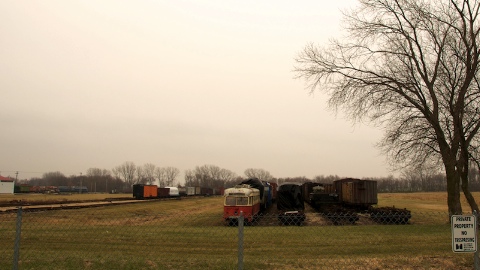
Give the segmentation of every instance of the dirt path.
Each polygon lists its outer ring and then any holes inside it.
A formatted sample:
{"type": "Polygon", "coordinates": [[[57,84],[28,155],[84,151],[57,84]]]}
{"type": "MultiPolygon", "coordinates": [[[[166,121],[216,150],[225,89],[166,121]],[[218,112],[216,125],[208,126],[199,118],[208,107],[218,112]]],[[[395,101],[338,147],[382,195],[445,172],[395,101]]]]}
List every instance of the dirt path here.
{"type": "MultiPolygon", "coordinates": [[[[331,225],[331,221],[330,221],[317,212],[309,205],[305,203],[305,211],[306,219],[302,226],[314,226],[331,225]]],[[[283,226],[283,224],[278,220],[277,215],[277,207],[274,203],[270,208],[259,217],[254,223],[254,225],[259,226],[283,226]]]]}
{"type": "MultiPolygon", "coordinates": [[[[333,220],[326,217],[312,208],[309,204],[305,203],[305,211],[306,219],[301,226],[320,226],[343,225],[353,225],[352,223],[339,220],[333,220]],[[338,221],[340,222],[333,222],[338,221]]],[[[276,204],[274,204],[255,221],[252,225],[257,226],[283,226],[283,224],[278,220],[277,215],[277,211],[276,204]]],[[[371,225],[376,223],[370,219],[369,215],[365,214],[358,214],[359,219],[353,224],[358,225],[371,225]]]]}

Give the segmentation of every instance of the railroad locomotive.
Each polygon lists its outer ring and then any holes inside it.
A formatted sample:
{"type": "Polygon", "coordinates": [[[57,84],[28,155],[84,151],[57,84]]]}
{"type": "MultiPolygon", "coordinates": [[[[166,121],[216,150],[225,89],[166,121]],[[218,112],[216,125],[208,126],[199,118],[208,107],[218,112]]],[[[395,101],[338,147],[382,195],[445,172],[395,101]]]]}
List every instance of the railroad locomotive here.
{"type": "Polygon", "coordinates": [[[304,192],[301,185],[297,183],[285,183],[278,186],[277,197],[277,202],[278,218],[281,223],[285,225],[302,225],[306,218],[305,212],[304,199],[304,192]]]}
{"type": "Polygon", "coordinates": [[[260,212],[261,206],[260,207],[261,202],[259,189],[253,187],[247,184],[239,184],[232,188],[226,189],[224,193],[224,208],[223,219],[230,224],[235,224],[242,213],[246,222],[252,222],[257,216],[260,212]]]}
{"type": "Polygon", "coordinates": [[[276,199],[277,195],[277,184],[265,181],[261,181],[257,178],[250,178],[244,181],[232,188],[225,189],[224,194],[224,211],[223,218],[229,225],[236,224],[240,215],[242,211],[246,222],[249,223],[253,223],[260,214],[271,206],[276,199]]]}

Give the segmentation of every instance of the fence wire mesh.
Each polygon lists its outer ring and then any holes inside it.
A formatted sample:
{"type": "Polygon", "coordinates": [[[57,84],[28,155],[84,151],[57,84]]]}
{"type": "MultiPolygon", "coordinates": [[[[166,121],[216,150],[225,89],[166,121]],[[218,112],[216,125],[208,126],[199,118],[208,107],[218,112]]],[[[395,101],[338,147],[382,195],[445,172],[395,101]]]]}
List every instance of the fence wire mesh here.
{"type": "Polygon", "coordinates": [[[452,252],[450,221],[448,213],[436,212],[411,212],[411,218],[373,215],[369,212],[362,212],[349,215],[338,215],[307,211],[302,223],[295,219],[283,220],[273,211],[268,211],[251,222],[245,222],[245,226],[223,220],[222,205],[216,205],[220,200],[213,198],[195,199],[190,209],[178,208],[179,204],[162,201],[146,202],[104,207],[48,210],[43,209],[2,212],[0,220],[0,269],[181,269],[474,269],[474,254],[460,254],[452,252]],[[20,234],[17,222],[21,214],[20,234]]]}

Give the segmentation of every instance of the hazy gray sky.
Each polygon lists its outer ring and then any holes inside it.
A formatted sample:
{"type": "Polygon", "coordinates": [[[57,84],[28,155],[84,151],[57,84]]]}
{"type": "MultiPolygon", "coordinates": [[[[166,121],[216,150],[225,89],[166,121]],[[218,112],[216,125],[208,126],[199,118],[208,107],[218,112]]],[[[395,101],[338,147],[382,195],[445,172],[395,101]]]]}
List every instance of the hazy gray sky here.
{"type": "Polygon", "coordinates": [[[64,0],[28,1],[0,0],[0,88],[1,94],[0,175],[13,175],[17,170],[21,179],[39,176],[46,172],[59,171],[68,176],[83,172],[92,167],[110,169],[127,161],[140,165],[152,163],[160,167],[173,166],[183,171],[207,164],[231,170],[241,176],[246,168],[260,168],[269,171],[275,177],[313,176],[334,174],[349,177],[387,176],[389,172],[384,158],[373,145],[381,136],[381,129],[359,125],[355,126],[341,115],[336,116],[327,109],[326,97],[319,93],[309,95],[304,81],[293,78],[294,57],[309,43],[326,44],[330,38],[340,35],[341,10],[357,4],[354,0],[328,1],[212,1],[150,0],[106,1],[64,0]]]}

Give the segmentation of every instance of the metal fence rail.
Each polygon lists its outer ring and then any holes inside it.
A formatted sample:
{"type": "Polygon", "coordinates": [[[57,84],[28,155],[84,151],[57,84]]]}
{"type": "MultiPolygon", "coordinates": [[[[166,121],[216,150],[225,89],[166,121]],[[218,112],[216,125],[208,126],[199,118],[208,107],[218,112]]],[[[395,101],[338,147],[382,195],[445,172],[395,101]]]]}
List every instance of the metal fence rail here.
{"type": "Polygon", "coordinates": [[[448,213],[415,213],[406,224],[375,218],[363,213],[354,221],[344,217],[331,217],[316,213],[309,213],[304,223],[282,224],[275,214],[265,214],[249,224],[241,219],[235,225],[223,222],[221,213],[205,213],[200,210],[188,212],[169,212],[130,208],[105,207],[99,208],[27,212],[21,211],[0,214],[0,269],[176,269],[412,269],[472,269],[474,264],[474,254],[457,254],[452,252],[450,227],[448,213]]]}

